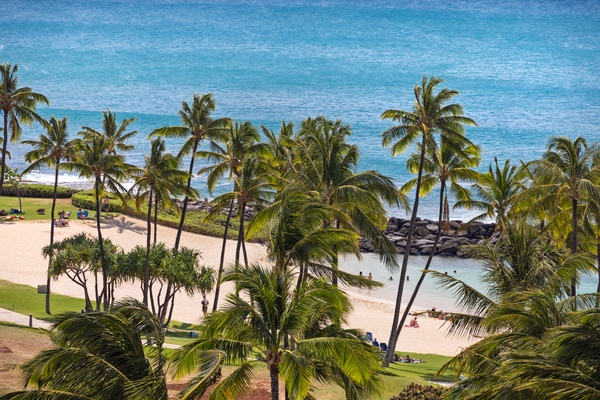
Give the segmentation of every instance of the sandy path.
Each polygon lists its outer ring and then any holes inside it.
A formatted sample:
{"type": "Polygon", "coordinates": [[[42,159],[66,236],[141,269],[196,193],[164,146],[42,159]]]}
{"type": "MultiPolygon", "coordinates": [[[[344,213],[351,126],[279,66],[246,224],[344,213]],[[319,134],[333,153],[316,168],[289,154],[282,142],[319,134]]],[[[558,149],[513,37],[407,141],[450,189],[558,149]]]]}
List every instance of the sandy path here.
{"type": "MultiPolygon", "coordinates": [[[[48,222],[15,221],[0,223],[0,279],[33,286],[45,284],[47,262],[41,254],[41,249],[49,243],[50,226],[48,222]]],[[[448,337],[445,332],[442,321],[425,317],[419,318],[420,328],[405,328],[400,338],[397,349],[403,352],[414,352],[453,355],[475,341],[469,339],[448,337]]],[[[371,332],[381,342],[387,342],[393,316],[393,304],[349,293],[354,309],[348,320],[348,326],[371,332]]],[[[103,223],[103,235],[127,251],[137,245],[145,245],[146,235],[145,222],[130,217],[121,216],[103,223]]],[[[222,241],[220,239],[184,232],[181,241],[181,245],[197,249],[203,254],[201,263],[217,269],[219,260],[222,241]]],[[[200,295],[190,297],[184,294],[178,294],[173,315],[174,320],[196,323],[201,320],[200,295]]],[[[55,228],[55,241],[81,232],[96,235],[95,221],[70,220],[70,228],[55,228]]],[[[52,283],[52,292],[83,298],[81,289],[64,276],[52,283]]],[[[247,246],[249,261],[266,263],[266,248],[262,245],[250,243],[247,246]]],[[[115,298],[130,296],[141,299],[141,292],[138,285],[128,284],[116,289],[115,298]]],[[[158,227],[158,240],[170,246],[174,243],[176,230],[171,228],[158,227]]],[[[227,245],[226,262],[231,262],[235,254],[235,243],[231,241],[227,245]]],[[[225,285],[221,293],[220,302],[232,286],[225,285]]],[[[210,301],[212,307],[212,296],[208,296],[210,301]]],[[[44,301],[40,294],[40,302],[44,301]]]]}

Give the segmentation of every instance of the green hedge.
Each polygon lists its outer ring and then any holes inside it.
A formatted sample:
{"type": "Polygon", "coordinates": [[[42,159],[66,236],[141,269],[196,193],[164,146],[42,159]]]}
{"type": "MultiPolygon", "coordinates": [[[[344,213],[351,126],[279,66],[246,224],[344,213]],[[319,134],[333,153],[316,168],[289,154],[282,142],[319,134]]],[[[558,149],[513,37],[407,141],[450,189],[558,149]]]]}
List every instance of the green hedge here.
{"type": "MultiPolygon", "coordinates": [[[[205,211],[197,210],[188,210],[186,214],[186,221],[184,225],[184,231],[215,237],[223,237],[226,215],[219,215],[212,220],[205,223],[204,220],[207,214],[205,211]]],[[[109,194],[110,201],[109,206],[109,211],[115,213],[120,213],[142,219],[146,221],[147,215],[147,206],[143,205],[140,210],[136,209],[134,203],[127,207],[123,207],[123,203],[114,194],[109,194]]],[[[93,189],[86,191],[82,191],[72,196],[72,204],[76,207],[91,210],[96,210],[96,205],[93,189]]],[[[180,218],[180,214],[169,210],[159,210],[158,219],[159,224],[165,226],[178,229],[180,218]]],[[[230,227],[228,231],[228,238],[236,240],[239,228],[239,221],[233,217],[230,222],[230,227]]]]}
{"type": "MultiPolygon", "coordinates": [[[[19,184],[19,193],[21,197],[38,198],[53,198],[54,185],[36,184],[19,184]]],[[[78,189],[57,186],[57,198],[70,198],[74,194],[81,191],[78,189]]],[[[2,193],[3,196],[17,196],[16,186],[5,183],[2,193]]]]}

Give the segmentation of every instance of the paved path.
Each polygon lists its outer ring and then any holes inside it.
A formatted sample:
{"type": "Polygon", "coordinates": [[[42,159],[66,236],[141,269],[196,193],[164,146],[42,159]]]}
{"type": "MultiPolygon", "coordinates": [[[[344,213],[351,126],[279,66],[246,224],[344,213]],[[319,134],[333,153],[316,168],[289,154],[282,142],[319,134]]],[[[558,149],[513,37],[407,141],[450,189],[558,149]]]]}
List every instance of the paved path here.
{"type": "MultiPolygon", "coordinates": [[[[0,321],[3,321],[16,324],[18,325],[29,326],[29,316],[17,313],[6,309],[0,308],[0,321]]],[[[32,327],[37,328],[49,329],[51,327],[51,323],[49,322],[33,318],[32,319],[32,327]]]]}

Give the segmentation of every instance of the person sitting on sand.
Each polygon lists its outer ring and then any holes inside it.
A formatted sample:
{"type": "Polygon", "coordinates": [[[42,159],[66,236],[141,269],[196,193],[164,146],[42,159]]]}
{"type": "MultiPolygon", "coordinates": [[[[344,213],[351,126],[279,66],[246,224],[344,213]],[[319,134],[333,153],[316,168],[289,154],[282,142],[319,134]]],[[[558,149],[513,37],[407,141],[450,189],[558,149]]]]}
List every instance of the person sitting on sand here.
{"type": "Polygon", "coordinates": [[[83,212],[81,208],[80,207],[76,214],[78,219],[85,219],[84,213],[83,212]]]}
{"type": "Polygon", "coordinates": [[[375,338],[372,343],[373,346],[378,347],[379,347],[379,344],[376,338],[375,338]]]}
{"type": "Polygon", "coordinates": [[[59,220],[58,222],[60,226],[65,227],[69,227],[69,225],[68,221],[64,219],[63,215],[62,214],[59,216],[59,220]]]}
{"type": "Polygon", "coordinates": [[[417,317],[413,317],[415,318],[411,320],[409,326],[411,327],[418,328],[420,327],[417,321],[417,317]]]}

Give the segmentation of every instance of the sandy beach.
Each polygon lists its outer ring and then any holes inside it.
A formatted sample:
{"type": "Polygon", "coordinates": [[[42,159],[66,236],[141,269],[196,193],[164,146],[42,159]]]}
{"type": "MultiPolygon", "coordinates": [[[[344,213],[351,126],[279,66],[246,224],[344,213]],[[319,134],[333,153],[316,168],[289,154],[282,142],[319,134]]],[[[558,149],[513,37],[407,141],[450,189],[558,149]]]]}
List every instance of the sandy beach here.
{"type": "MultiPolygon", "coordinates": [[[[46,282],[47,261],[42,256],[41,249],[49,243],[50,225],[45,221],[15,221],[0,223],[0,235],[3,239],[0,243],[0,279],[36,287],[46,282]]],[[[419,328],[404,328],[396,349],[408,355],[412,352],[448,355],[455,355],[463,348],[473,343],[476,339],[459,338],[447,336],[443,321],[425,317],[419,317],[419,328]]],[[[349,293],[354,309],[348,320],[348,326],[371,332],[379,342],[386,342],[390,332],[394,305],[372,298],[349,293]]],[[[145,245],[146,237],[145,222],[129,217],[119,216],[113,219],[103,222],[103,235],[127,251],[137,245],[145,245]]],[[[201,264],[218,268],[222,239],[184,232],[180,244],[199,250],[202,255],[201,264]]],[[[197,324],[202,318],[200,307],[201,295],[190,297],[184,294],[178,294],[174,308],[173,319],[197,324]]],[[[55,228],[55,240],[60,240],[81,232],[96,235],[95,220],[71,220],[69,228],[55,228]]],[[[83,294],[81,288],[64,276],[52,282],[52,292],[82,298],[83,294]]],[[[249,262],[267,263],[266,247],[250,242],[247,246],[249,262]]],[[[115,298],[130,296],[141,299],[141,292],[138,284],[127,284],[116,289],[115,298]]],[[[170,246],[175,242],[176,229],[158,226],[158,241],[163,242],[170,246]]],[[[234,241],[227,245],[226,262],[232,262],[235,251],[234,241]]],[[[232,286],[225,285],[221,292],[220,303],[232,286]]],[[[40,294],[40,302],[44,303],[44,296],[40,294]]],[[[208,296],[212,306],[213,296],[208,296]]]]}

